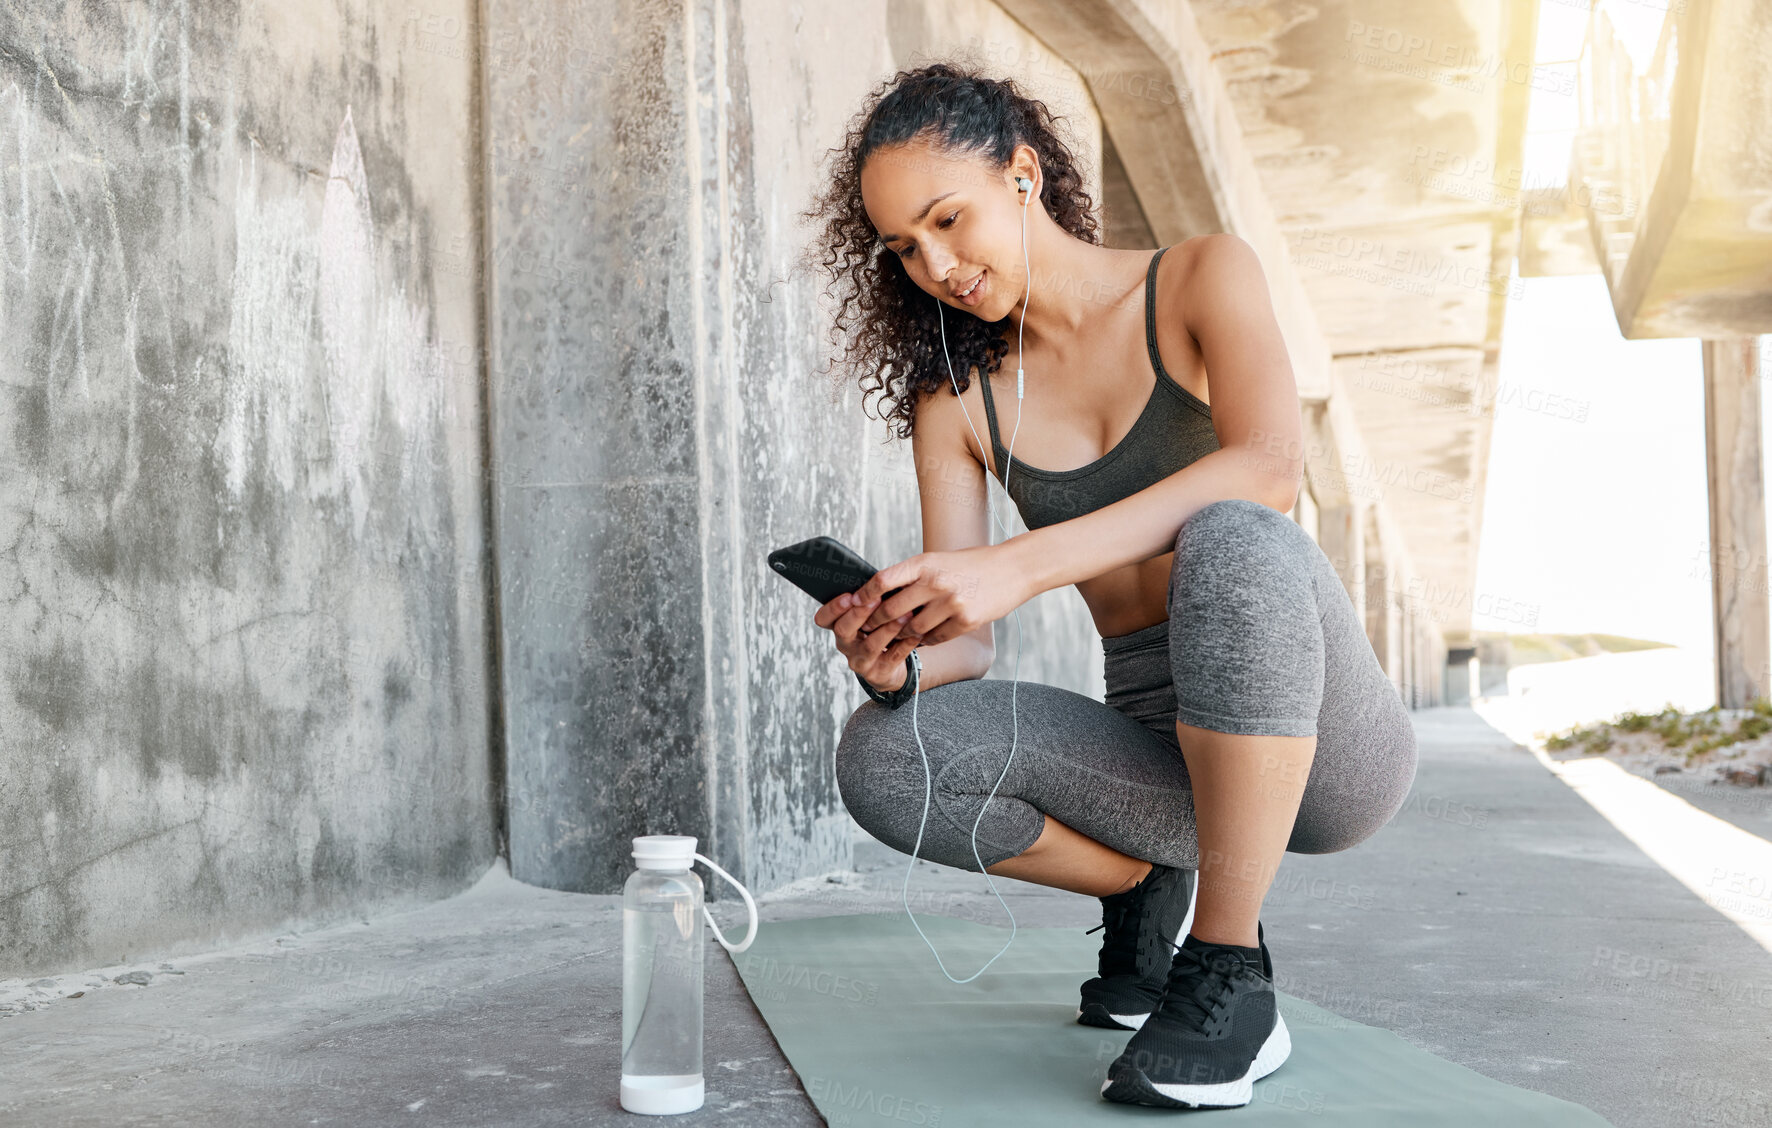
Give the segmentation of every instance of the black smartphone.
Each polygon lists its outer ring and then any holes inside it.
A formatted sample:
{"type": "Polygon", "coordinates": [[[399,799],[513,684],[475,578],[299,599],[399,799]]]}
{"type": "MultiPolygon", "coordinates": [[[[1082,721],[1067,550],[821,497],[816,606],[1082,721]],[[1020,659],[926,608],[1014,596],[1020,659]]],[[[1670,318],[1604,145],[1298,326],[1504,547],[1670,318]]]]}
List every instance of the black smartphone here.
{"type": "Polygon", "coordinates": [[[774,551],[767,557],[770,567],[823,604],[843,594],[856,591],[878,571],[858,554],[833,538],[821,535],[774,551]]]}

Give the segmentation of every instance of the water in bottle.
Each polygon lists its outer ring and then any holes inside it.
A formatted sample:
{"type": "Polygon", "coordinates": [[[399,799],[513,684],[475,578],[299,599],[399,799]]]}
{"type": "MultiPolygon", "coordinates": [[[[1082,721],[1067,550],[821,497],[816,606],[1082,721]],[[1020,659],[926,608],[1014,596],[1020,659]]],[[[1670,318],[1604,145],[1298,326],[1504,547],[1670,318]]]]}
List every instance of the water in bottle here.
{"type": "Polygon", "coordinates": [[[633,855],[638,867],[624,886],[621,1104],[628,1111],[650,1114],[670,1114],[696,1110],[703,1104],[705,1089],[702,1067],[704,946],[700,920],[705,916],[720,943],[734,953],[747,949],[757,933],[756,907],[748,891],[711,861],[695,852],[695,836],[655,835],[634,838],[633,855]],[[739,888],[750,913],[750,932],[741,945],[728,944],[704,906],[702,880],[690,867],[698,859],[739,888]]]}

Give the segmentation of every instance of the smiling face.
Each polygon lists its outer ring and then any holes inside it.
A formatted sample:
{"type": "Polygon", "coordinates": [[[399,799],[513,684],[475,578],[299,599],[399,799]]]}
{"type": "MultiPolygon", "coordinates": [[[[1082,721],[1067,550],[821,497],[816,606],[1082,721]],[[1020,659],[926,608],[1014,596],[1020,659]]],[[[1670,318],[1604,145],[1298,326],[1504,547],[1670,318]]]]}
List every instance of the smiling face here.
{"type": "Polygon", "coordinates": [[[997,170],[986,157],[947,155],[920,139],[873,153],[868,159],[860,176],[864,208],[889,253],[897,254],[909,278],[924,291],[989,323],[1002,319],[1017,305],[1026,288],[1022,247],[1023,199],[1037,209],[1039,186],[1037,162],[1030,146],[1017,146],[1009,165],[997,170]],[[1018,191],[1013,179],[1020,174],[1036,183],[1026,196],[1018,191]]]}

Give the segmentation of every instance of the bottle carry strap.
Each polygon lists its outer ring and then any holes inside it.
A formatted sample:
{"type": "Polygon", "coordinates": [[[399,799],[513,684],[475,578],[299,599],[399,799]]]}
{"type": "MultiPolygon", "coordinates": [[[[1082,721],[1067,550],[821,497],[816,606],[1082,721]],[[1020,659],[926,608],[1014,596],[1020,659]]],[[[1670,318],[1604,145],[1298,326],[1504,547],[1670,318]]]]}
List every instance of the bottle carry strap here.
{"type": "Polygon", "coordinates": [[[743,942],[735,946],[726,940],[704,903],[703,913],[718,942],[730,952],[737,953],[745,951],[756,938],[759,923],[756,905],[750,893],[746,888],[712,860],[697,852],[693,854],[694,859],[701,861],[739,891],[746,905],[749,916],[748,932],[743,942]]]}

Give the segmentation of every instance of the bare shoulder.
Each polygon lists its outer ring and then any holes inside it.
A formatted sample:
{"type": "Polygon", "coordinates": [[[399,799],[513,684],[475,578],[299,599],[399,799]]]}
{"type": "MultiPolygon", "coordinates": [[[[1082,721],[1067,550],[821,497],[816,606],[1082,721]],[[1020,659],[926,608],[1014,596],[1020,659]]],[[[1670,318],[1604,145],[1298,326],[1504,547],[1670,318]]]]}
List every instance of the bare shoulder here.
{"type": "Polygon", "coordinates": [[[1190,277],[1202,270],[1208,272],[1233,267],[1239,262],[1252,263],[1259,267],[1259,257],[1253,247],[1239,235],[1227,232],[1197,234],[1171,246],[1172,256],[1179,260],[1181,271],[1190,277]]]}
{"type": "Polygon", "coordinates": [[[1266,279],[1258,253],[1245,239],[1233,233],[1208,233],[1191,237],[1173,246],[1171,257],[1176,258],[1176,284],[1167,288],[1166,310],[1197,339],[1202,325],[1208,325],[1250,294],[1251,288],[1259,286],[1261,294],[1266,294],[1266,279]]]}
{"type": "MultiPolygon", "coordinates": [[[[923,475],[925,459],[970,459],[982,473],[985,467],[984,457],[972,432],[983,425],[982,417],[974,425],[960,397],[952,394],[951,386],[943,386],[920,397],[913,409],[913,451],[917,461],[919,477],[923,475]]],[[[965,394],[982,402],[977,388],[982,377],[975,364],[971,369],[971,379],[965,394]]],[[[976,438],[983,438],[981,430],[976,438]]]]}

